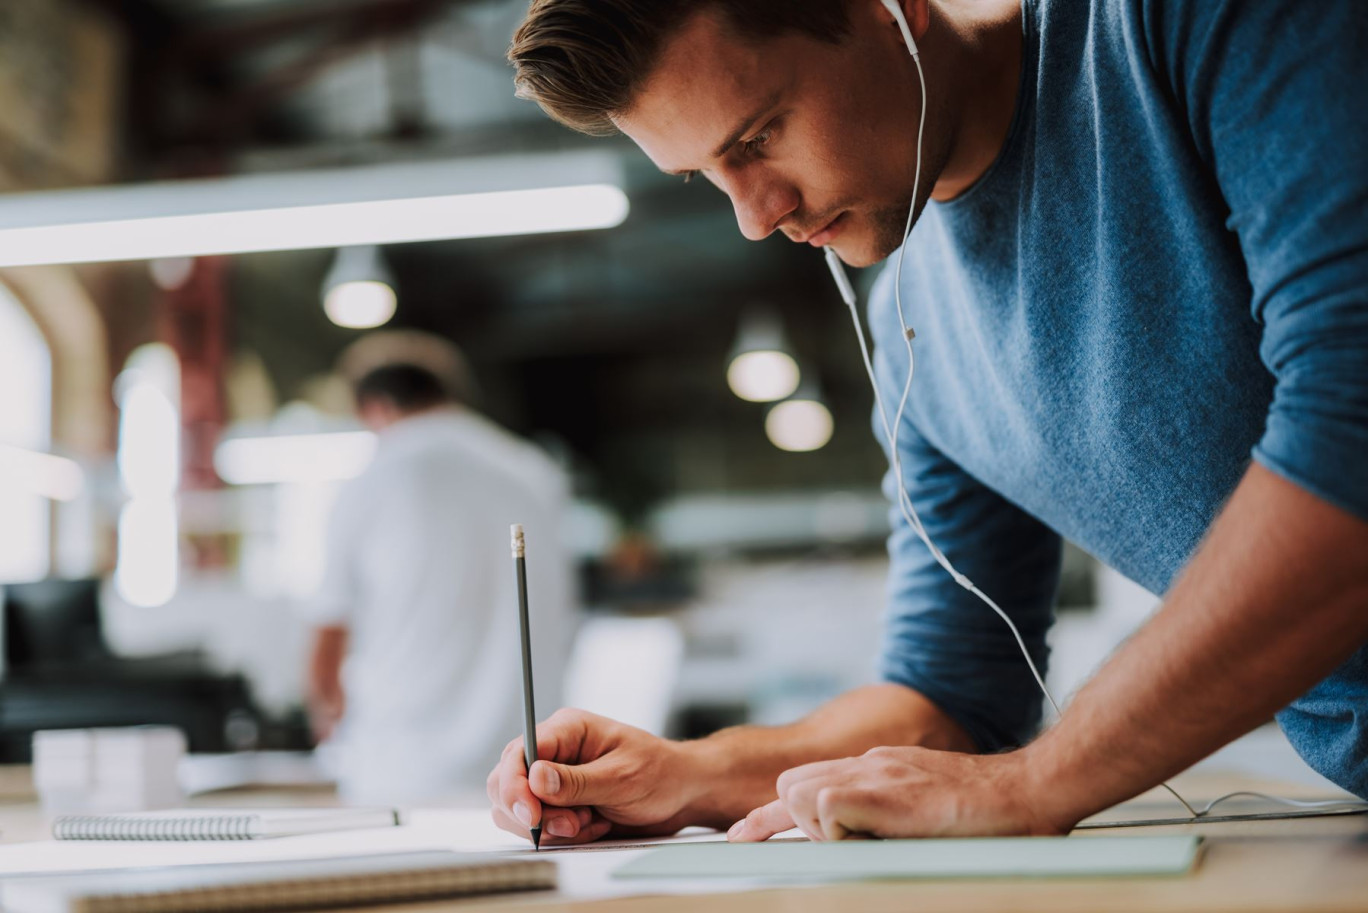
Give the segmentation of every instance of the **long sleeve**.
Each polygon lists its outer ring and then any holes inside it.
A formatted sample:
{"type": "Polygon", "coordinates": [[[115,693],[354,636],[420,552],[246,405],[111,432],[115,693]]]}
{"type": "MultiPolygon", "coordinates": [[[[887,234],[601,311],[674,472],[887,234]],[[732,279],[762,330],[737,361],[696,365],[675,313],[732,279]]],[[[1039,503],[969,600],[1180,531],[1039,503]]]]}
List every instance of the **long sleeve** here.
{"type": "MultiPolygon", "coordinates": [[[[884,680],[906,685],[927,697],[962,726],[982,751],[995,751],[1025,743],[1039,727],[1043,698],[1007,625],[985,604],[958,584],[937,564],[899,509],[896,480],[890,468],[882,485],[890,504],[889,585],[880,673],[884,680]]],[[[1017,625],[1042,675],[1049,655],[1045,640],[1050,624],[1061,559],[1061,539],[1056,533],[971,476],[925,440],[905,415],[898,443],[909,496],[930,538],[956,567],[1002,607],[1017,625]]],[[[871,321],[877,345],[875,372],[892,422],[906,375],[907,363],[896,317],[887,301],[891,294],[875,295],[871,321]]],[[[889,446],[877,410],[874,417],[875,433],[887,454],[889,446]]]]}

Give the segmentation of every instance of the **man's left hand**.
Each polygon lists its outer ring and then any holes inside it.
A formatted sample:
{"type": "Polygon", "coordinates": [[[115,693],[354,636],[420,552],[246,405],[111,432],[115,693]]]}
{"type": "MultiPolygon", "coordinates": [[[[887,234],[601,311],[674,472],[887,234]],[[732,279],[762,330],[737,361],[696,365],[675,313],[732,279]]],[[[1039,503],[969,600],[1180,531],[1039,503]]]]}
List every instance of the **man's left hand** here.
{"type": "Polygon", "coordinates": [[[796,826],[812,840],[836,840],[865,837],[886,838],[1033,835],[1066,835],[1076,822],[1051,810],[1051,797],[1032,785],[1026,751],[995,755],[973,755],[911,747],[884,747],[870,750],[861,757],[815,763],[788,770],[777,781],[778,800],[754,810],[730,829],[728,839],[735,842],[761,841],[796,826]]]}

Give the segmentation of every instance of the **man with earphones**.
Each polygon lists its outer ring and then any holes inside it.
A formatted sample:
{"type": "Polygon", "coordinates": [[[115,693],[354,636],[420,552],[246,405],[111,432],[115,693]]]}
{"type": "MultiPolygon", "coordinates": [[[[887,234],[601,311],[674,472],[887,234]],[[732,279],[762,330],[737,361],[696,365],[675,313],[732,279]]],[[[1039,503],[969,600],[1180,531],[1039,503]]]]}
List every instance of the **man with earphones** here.
{"type": "Polygon", "coordinates": [[[535,0],[510,49],[519,91],[564,124],[590,134],[626,133],[665,172],[704,177],[731,197],[743,235],[758,240],[778,230],[845,263],[865,267],[892,256],[870,299],[877,434],[890,455],[890,587],[881,684],[852,691],[789,727],[738,727],[692,743],[670,742],[593,715],[563,711],[538,727],[540,757],[529,773],[514,742],[488,780],[496,821],[518,834],[539,823],[550,842],[585,842],[613,834],[669,833],[689,823],[720,827],[736,840],[759,840],[795,825],[814,838],[1065,833],[1082,818],[1161,782],[1274,715],[1307,763],[1354,793],[1368,798],[1368,234],[1368,125],[1358,96],[1368,81],[1368,20],[1356,4],[1183,0],[535,0]],[[1036,672],[1042,665],[1063,535],[1164,598],[1163,608],[1111,658],[1043,735],[1036,672]]]}

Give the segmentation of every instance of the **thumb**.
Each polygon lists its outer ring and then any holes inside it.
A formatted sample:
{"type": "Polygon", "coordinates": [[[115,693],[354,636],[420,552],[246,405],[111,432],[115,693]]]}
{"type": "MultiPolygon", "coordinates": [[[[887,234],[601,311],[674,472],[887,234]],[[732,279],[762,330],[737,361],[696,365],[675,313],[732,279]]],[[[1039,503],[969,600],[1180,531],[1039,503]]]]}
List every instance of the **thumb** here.
{"type": "Polygon", "coordinates": [[[727,839],[731,842],[760,842],[794,827],[794,821],[783,800],[776,799],[768,804],[753,810],[744,818],[736,822],[727,832],[727,839]]]}
{"type": "Polygon", "coordinates": [[[621,801],[624,785],[616,764],[604,757],[581,765],[571,765],[542,760],[535,762],[529,774],[529,784],[535,796],[551,805],[562,807],[597,805],[611,805],[621,801]]]}

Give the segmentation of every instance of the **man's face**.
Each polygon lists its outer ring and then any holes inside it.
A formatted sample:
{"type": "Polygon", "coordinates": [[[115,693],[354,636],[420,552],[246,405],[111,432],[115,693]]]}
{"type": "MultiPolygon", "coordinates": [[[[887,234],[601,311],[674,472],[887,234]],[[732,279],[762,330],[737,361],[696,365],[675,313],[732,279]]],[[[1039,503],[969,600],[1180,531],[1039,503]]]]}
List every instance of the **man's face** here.
{"type": "MultiPolygon", "coordinates": [[[[832,247],[848,265],[867,266],[887,257],[900,244],[912,189],[919,98],[906,74],[911,61],[891,25],[877,14],[879,3],[850,3],[851,31],[840,44],[829,44],[796,32],[759,42],[737,35],[721,13],[709,9],[693,17],[666,44],[656,67],[630,109],[616,123],[664,172],[699,172],[731,197],[742,234],[759,241],[778,229],[795,242],[832,247]]],[[[920,196],[926,198],[934,179],[929,170],[923,172],[920,196]]]]}

